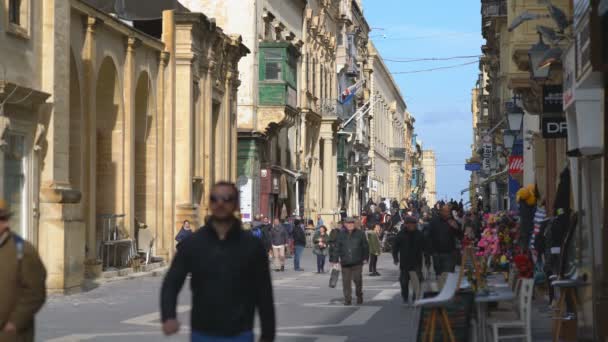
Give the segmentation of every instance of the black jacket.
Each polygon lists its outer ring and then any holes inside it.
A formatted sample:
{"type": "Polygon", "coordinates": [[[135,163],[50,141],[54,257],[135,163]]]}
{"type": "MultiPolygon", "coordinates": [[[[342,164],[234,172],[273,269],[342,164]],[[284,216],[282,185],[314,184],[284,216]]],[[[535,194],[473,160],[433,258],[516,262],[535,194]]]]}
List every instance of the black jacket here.
{"type": "Polygon", "coordinates": [[[401,270],[409,271],[421,269],[422,265],[424,248],[424,234],[420,231],[417,230],[410,232],[404,229],[397,234],[395,239],[392,251],[394,261],[399,263],[401,270]]]}
{"type": "Polygon", "coordinates": [[[294,243],[297,246],[305,246],[306,244],[306,236],[303,228],[299,226],[295,226],[293,231],[293,235],[294,243]]]}
{"type": "Polygon", "coordinates": [[[262,242],[252,235],[242,230],[240,223],[235,223],[225,240],[219,240],[211,221],[206,227],[195,232],[193,236],[182,243],[163,282],[161,293],[161,321],[176,318],[177,297],[188,274],[192,275],[191,281],[192,299],[191,329],[212,335],[233,336],[253,330],[255,310],[257,309],[261,318],[262,338],[269,342],[275,339],[275,314],[268,256],[262,242]]]}
{"type": "Polygon", "coordinates": [[[429,237],[430,239],[429,244],[430,252],[434,254],[450,254],[456,252],[456,240],[461,239],[463,234],[462,230],[452,228],[447,221],[438,216],[434,217],[429,226],[429,237]]]}
{"type": "Polygon", "coordinates": [[[350,233],[346,230],[338,233],[335,243],[335,247],[330,249],[330,261],[334,263],[340,262],[343,267],[355,266],[363,264],[363,262],[369,258],[369,249],[367,240],[364,232],[359,229],[355,229],[350,233]]]}

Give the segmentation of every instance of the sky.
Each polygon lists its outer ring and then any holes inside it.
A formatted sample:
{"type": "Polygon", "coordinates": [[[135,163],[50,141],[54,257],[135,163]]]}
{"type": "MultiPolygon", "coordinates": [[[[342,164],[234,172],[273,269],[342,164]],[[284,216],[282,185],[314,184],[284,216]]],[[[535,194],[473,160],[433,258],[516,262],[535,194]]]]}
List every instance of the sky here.
{"type": "Polygon", "coordinates": [[[481,33],[480,0],[463,0],[459,1],[447,0],[428,1],[406,0],[363,0],[363,12],[372,30],[370,36],[396,80],[410,112],[415,118],[415,132],[422,141],[424,149],[434,149],[437,157],[437,199],[450,198],[467,201],[468,194],[461,195],[462,190],[467,188],[471,173],[464,170],[465,159],[470,157],[471,153],[472,134],[471,93],[478,76],[478,64],[474,63],[459,67],[428,72],[405,74],[396,74],[400,72],[413,71],[475,62],[476,58],[401,63],[386,61],[390,59],[439,58],[458,56],[480,56],[483,40],[481,33]]]}

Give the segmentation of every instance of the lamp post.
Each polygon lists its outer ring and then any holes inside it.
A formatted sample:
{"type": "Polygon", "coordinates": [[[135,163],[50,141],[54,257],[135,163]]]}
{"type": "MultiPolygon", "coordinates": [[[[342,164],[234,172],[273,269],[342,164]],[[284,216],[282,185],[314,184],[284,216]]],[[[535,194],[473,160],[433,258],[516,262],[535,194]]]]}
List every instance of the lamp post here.
{"type": "Polygon", "coordinates": [[[529,57],[530,69],[531,78],[536,81],[543,81],[547,80],[549,76],[550,68],[548,67],[542,67],[542,63],[544,58],[546,54],[550,49],[549,45],[545,44],[540,33],[539,34],[539,42],[532,46],[528,52],[529,57]]]}
{"type": "Polygon", "coordinates": [[[512,150],[517,134],[517,133],[511,130],[503,130],[503,135],[504,145],[506,149],[512,150]]]}
{"type": "Polygon", "coordinates": [[[522,126],[524,114],[521,108],[515,108],[516,111],[507,113],[507,119],[509,126],[509,130],[514,131],[520,131],[522,126]]]}

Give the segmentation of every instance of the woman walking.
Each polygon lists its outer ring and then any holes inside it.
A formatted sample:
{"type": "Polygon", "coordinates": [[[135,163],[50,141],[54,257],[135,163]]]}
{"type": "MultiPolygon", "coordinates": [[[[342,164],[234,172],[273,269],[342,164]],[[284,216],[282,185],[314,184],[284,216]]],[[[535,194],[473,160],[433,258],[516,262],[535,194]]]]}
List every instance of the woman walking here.
{"type": "Polygon", "coordinates": [[[368,230],[367,234],[369,249],[370,256],[369,261],[369,275],[372,276],[381,276],[377,271],[377,266],[378,256],[381,254],[380,235],[381,228],[379,224],[376,224],[373,230],[368,230]]]}
{"type": "Polygon", "coordinates": [[[313,241],[314,247],[313,252],[317,257],[317,273],[323,273],[325,272],[324,268],[326,257],[328,253],[328,239],[329,237],[327,233],[327,228],[323,225],[318,229],[320,230],[314,234],[313,241]]]}

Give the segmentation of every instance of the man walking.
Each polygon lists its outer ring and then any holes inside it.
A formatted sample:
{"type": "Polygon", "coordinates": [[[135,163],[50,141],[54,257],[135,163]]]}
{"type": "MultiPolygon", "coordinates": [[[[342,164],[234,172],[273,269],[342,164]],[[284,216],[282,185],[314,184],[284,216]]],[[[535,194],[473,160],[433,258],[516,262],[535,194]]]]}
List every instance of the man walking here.
{"type": "MultiPolygon", "coordinates": [[[[395,265],[400,265],[400,281],[402,298],[404,303],[408,303],[409,293],[410,272],[414,272],[418,275],[418,280],[422,280],[422,268],[424,241],[424,236],[422,232],[417,229],[417,219],[408,215],[405,219],[405,228],[398,233],[395,240],[392,252],[395,265]]],[[[415,292],[411,298],[416,298],[415,292]]],[[[420,291],[419,287],[417,290],[420,291]]]]}
{"type": "Polygon", "coordinates": [[[369,253],[369,249],[365,233],[359,229],[355,229],[355,219],[350,217],[345,219],[345,226],[346,230],[338,233],[335,244],[335,247],[330,250],[332,264],[340,263],[342,270],[344,302],[347,306],[352,304],[352,282],[356,283],[355,284],[357,300],[357,304],[363,304],[362,275],[363,264],[368,261],[369,253]]]}
{"type": "Polygon", "coordinates": [[[273,222],[273,227],[271,228],[270,235],[273,253],[273,259],[274,267],[275,271],[285,271],[285,251],[288,241],[288,235],[285,227],[281,224],[279,219],[275,218],[273,222]]]}
{"type": "Polygon", "coordinates": [[[438,216],[434,217],[429,226],[430,247],[433,257],[433,262],[436,274],[439,276],[443,273],[450,272],[454,272],[455,268],[457,255],[456,240],[462,238],[463,233],[459,225],[452,216],[451,210],[449,205],[445,204],[441,208],[438,216]]]}
{"type": "Polygon", "coordinates": [[[298,222],[294,227],[293,233],[293,237],[295,249],[294,256],[294,267],[295,271],[304,271],[300,266],[301,257],[306,246],[306,234],[303,226],[298,222]]]}
{"type": "Polygon", "coordinates": [[[161,313],[162,329],[165,335],[174,335],[179,329],[176,313],[177,297],[188,274],[191,274],[192,305],[191,322],[191,342],[211,342],[215,341],[234,342],[254,342],[253,330],[255,310],[259,313],[261,324],[261,342],[273,342],[275,337],[275,315],[272,288],[267,254],[261,241],[242,229],[241,222],[233,215],[239,207],[238,191],[233,183],[219,182],[211,188],[210,205],[212,215],[205,229],[199,229],[190,239],[186,240],[178,251],[164,280],[161,292],[161,313]]]}
{"type": "Polygon", "coordinates": [[[10,230],[9,222],[11,215],[8,205],[4,200],[0,200],[0,327],[0,341],[18,341],[33,342],[35,330],[34,323],[34,317],[45,302],[46,294],[45,284],[46,278],[46,271],[35,248],[28,242],[10,230]]]}

